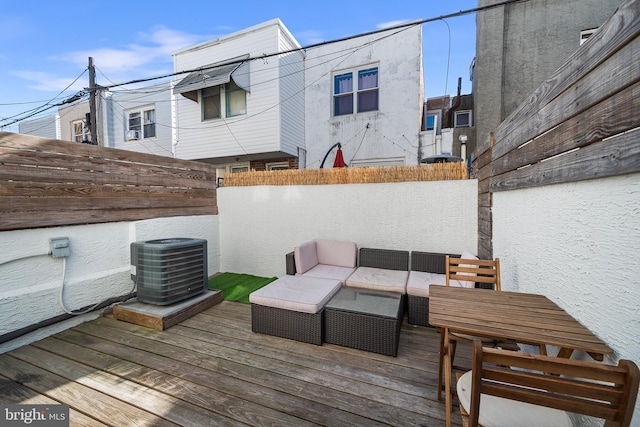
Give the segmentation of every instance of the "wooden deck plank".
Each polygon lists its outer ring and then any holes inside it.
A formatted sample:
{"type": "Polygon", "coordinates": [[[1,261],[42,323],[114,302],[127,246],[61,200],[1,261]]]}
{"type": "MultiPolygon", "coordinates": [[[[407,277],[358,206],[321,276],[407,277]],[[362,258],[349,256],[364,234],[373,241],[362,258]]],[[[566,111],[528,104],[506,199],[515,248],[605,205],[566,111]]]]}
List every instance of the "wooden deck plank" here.
{"type": "MultiPolygon", "coordinates": [[[[205,424],[210,420],[218,425],[235,425],[228,418],[219,416],[194,405],[158,391],[152,387],[143,385],[92,367],[102,356],[98,354],[89,354],[84,363],[80,363],[37,347],[31,345],[22,347],[11,352],[10,355],[30,364],[38,366],[60,376],[125,402],[129,402],[150,413],[160,414],[170,421],[179,425],[184,425],[191,421],[200,425],[205,424]]],[[[169,385],[173,385],[170,378],[163,378],[169,385]]]]}
{"type": "Polygon", "coordinates": [[[22,361],[7,354],[2,354],[0,358],[0,371],[9,378],[37,392],[47,396],[59,402],[67,404],[79,411],[102,420],[111,425],[138,425],[171,426],[177,425],[156,414],[145,411],[127,403],[55,374],[38,367],[22,361]]]}
{"type": "MultiPolygon", "coordinates": [[[[132,337],[124,335],[122,327],[108,319],[99,319],[100,322],[92,322],[92,333],[100,333],[103,338],[108,335],[111,340],[126,340],[128,346],[137,346],[142,349],[151,348],[154,353],[161,352],[175,358],[206,369],[217,369],[222,366],[223,372],[241,379],[245,390],[250,383],[252,388],[263,383],[284,393],[293,393],[305,397],[311,401],[317,401],[332,407],[370,418],[367,423],[373,424],[376,416],[383,417],[385,423],[413,424],[419,420],[419,414],[413,411],[398,411],[394,403],[370,399],[372,390],[377,386],[350,381],[327,372],[322,373],[306,368],[295,363],[283,363],[271,358],[226,347],[228,340],[215,344],[182,337],[169,331],[159,334],[155,331],[134,325],[127,325],[126,332],[147,340],[138,342],[132,337]],[[98,329],[93,325],[97,323],[106,326],[118,327],[109,332],[104,328],[98,329]],[[359,396],[358,389],[364,394],[359,396]]],[[[415,398],[414,403],[425,404],[425,399],[415,398]]],[[[76,329],[86,331],[89,327],[81,325],[76,329]]],[[[268,336],[256,335],[261,338],[274,338],[268,336]]],[[[274,405],[280,406],[279,401],[273,401],[274,405]]],[[[266,354],[270,354],[270,349],[264,349],[266,354]]],[[[310,344],[297,343],[304,347],[310,344]]]]}
{"type": "MultiPolygon", "coordinates": [[[[41,405],[55,405],[62,403],[46,396],[38,393],[24,386],[5,377],[0,376],[0,404],[18,404],[41,405]]],[[[101,427],[107,425],[72,408],[69,409],[70,418],[69,427],[83,426],[88,427],[101,427]]]]}
{"type": "MultiPolygon", "coordinates": [[[[67,331],[62,338],[71,342],[77,342],[113,355],[124,364],[131,365],[136,363],[122,362],[123,359],[139,362],[140,366],[156,366],[164,375],[173,374],[175,378],[174,383],[179,380],[190,383],[187,393],[196,390],[203,396],[195,396],[195,399],[209,405],[209,400],[222,405],[217,410],[230,412],[229,416],[236,412],[242,416],[248,411],[260,414],[250,423],[254,425],[269,424],[268,416],[274,416],[276,420],[282,419],[283,424],[289,417],[294,425],[304,425],[304,418],[316,423],[327,422],[327,414],[337,419],[344,418],[344,422],[362,422],[363,420],[343,416],[325,405],[288,394],[275,391],[268,387],[236,379],[225,374],[234,371],[222,365],[218,371],[213,371],[203,367],[193,365],[177,359],[180,349],[173,350],[170,357],[162,356],[162,347],[138,338],[141,347],[147,347],[148,351],[137,349],[111,341],[95,340],[76,331],[67,331]],[[278,402],[278,408],[283,410],[277,411],[267,406],[272,402],[278,402]]],[[[128,339],[136,340],[136,336],[128,339]]],[[[236,366],[231,369],[241,369],[236,366]]],[[[189,352],[185,351],[183,357],[189,352]]]]}
{"type": "MultiPolygon", "coordinates": [[[[396,425],[435,426],[444,424],[444,404],[436,399],[439,339],[436,329],[403,324],[397,358],[333,345],[317,346],[251,332],[250,305],[224,301],[164,331],[155,330],[105,316],[0,356],[0,402],[16,403],[57,402],[70,404],[71,425],[130,425],[133,419],[141,425],[329,425],[336,426],[367,425],[396,425]]],[[[468,362],[470,353],[461,345],[456,361],[468,362]]],[[[460,417],[454,413],[453,424],[460,427],[460,417]]]]}

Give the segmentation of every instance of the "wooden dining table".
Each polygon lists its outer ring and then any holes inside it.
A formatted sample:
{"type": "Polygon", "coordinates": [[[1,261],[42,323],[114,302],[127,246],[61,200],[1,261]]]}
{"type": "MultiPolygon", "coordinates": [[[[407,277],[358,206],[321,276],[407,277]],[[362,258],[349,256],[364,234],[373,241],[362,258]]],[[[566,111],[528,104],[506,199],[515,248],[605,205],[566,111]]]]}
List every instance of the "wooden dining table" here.
{"type": "Polygon", "coordinates": [[[441,333],[444,340],[445,401],[446,407],[446,426],[450,427],[452,406],[451,397],[452,363],[449,345],[449,333],[456,333],[505,340],[513,340],[518,343],[539,346],[552,345],[560,348],[557,357],[569,358],[575,350],[584,351],[596,360],[603,360],[604,354],[611,354],[613,350],[558,305],[543,295],[472,288],[463,288],[435,285],[431,285],[429,291],[429,323],[433,326],[441,328],[441,333]]]}

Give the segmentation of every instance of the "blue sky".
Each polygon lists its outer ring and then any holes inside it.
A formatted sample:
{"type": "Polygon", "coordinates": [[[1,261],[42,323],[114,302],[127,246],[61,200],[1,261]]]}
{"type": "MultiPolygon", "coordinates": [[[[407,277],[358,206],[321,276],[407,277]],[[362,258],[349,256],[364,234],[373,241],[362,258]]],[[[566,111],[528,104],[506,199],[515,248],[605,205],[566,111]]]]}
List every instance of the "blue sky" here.
{"type": "MultiPolygon", "coordinates": [[[[274,18],[279,18],[303,47],[309,45],[364,33],[406,21],[433,18],[477,7],[477,0],[448,0],[373,2],[373,6],[367,7],[363,3],[328,0],[320,2],[292,1],[246,1],[237,3],[203,2],[197,3],[128,1],[84,1],[44,2],[33,0],[4,2],[0,16],[0,127],[12,121],[11,117],[39,107],[51,101],[55,103],[67,98],[88,85],[87,63],[90,56],[94,58],[98,83],[108,87],[110,81],[119,83],[173,72],[172,52],[187,46],[222,36],[274,18]]],[[[426,99],[447,94],[455,95],[458,77],[462,77],[462,93],[470,93],[469,66],[475,53],[475,14],[423,24],[423,50],[426,99]]],[[[2,130],[17,132],[17,124],[2,130]]],[[[55,108],[32,118],[55,112],[55,108]]]]}

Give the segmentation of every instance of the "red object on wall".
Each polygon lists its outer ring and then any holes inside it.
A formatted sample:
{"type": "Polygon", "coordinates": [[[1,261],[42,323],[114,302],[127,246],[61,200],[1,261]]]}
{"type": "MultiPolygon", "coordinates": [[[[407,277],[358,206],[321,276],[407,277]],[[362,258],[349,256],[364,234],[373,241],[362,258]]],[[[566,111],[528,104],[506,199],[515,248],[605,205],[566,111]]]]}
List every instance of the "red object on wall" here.
{"type": "Polygon", "coordinates": [[[342,150],[339,148],[338,148],[334,162],[333,167],[336,168],[344,167],[346,166],[344,160],[342,150]]]}

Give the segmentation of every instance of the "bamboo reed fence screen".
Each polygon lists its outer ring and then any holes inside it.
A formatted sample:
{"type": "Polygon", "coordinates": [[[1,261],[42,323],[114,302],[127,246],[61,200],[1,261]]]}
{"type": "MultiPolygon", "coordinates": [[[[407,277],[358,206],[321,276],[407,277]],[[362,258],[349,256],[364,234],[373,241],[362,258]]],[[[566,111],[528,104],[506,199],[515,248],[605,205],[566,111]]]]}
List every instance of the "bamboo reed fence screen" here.
{"type": "Polygon", "coordinates": [[[320,185],[343,184],[381,183],[423,181],[452,180],[461,180],[468,179],[467,163],[461,162],[459,163],[443,163],[424,165],[388,167],[347,168],[281,170],[275,171],[255,171],[226,174],[224,178],[224,186],[228,187],[235,186],[266,186],[289,185],[320,185]]]}

